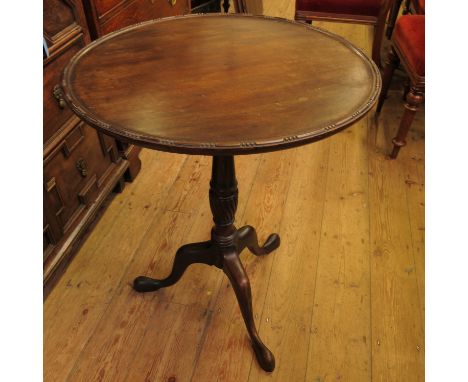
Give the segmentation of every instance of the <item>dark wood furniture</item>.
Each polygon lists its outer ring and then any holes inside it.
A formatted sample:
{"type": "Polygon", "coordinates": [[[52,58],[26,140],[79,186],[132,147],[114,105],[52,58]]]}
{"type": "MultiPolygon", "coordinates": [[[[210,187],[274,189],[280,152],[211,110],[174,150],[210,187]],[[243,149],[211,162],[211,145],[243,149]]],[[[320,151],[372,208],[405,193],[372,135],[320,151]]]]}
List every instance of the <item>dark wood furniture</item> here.
{"type": "Polygon", "coordinates": [[[372,51],[372,58],[376,64],[380,67],[381,63],[381,45],[387,16],[390,8],[394,0],[300,0],[296,0],[295,20],[310,22],[314,20],[356,23],[370,25],[374,25],[374,35],[372,51]]]}
{"type": "Polygon", "coordinates": [[[59,84],[62,70],[74,54],[93,40],[107,33],[135,23],[158,17],[190,13],[189,0],[44,0],[43,6],[44,39],[48,48],[49,56],[44,58],[43,127],[44,199],[43,251],[44,257],[44,294],[47,295],[75,252],[78,244],[105,199],[114,187],[119,190],[123,187],[123,177],[130,182],[138,174],[141,165],[138,155],[140,148],[96,132],[76,117],[65,102],[59,84]]]}
{"type": "MultiPolygon", "coordinates": [[[[386,32],[386,36],[389,40],[392,35],[396,20],[398,16],[402,2],[404,0],[395,0],[391,8],[390,14],[388,18],[387,28],[386,32]]],[[[413,14],[425,15],[425,0],[406,0],[404,8],[402,14],[406,15],[410,13],[413,14]]]]}
{"type": "MultiPolygon", "coordinates": [[[[64,100],[60,87],[60,78],[63,69],[73,55],[89,43],[90,39],[82,6],[80,1],[60,0],[43,0],[43,15],[44,39],[48,47],[49,56],[43,59],[43,177],[44,181],[43,198],[43,235],[44,295],[46,296],[74,253],[77,245],[105,199],[113,189],[122,187],[124,174],[128,171],[130,163],[120,155],[119,146],[115,139],[98,132],[76,117],[64,100]]],[[[131,165],[134,170],[138,167],[139,161],[137,157],[131,165]]]]}
{"type": "Polygon", "coordinates": [[[114,31],[130,25],[149,20],[165,17],[186,14],[190,13],[191,7],[190,0],[82,0],[86,13],[91,36],[93,40],[114,31]]]}
{"type": "Polygon", "coordinates": [[[395,32],[392,37],[392,45],[388,57],[388,61],[384,71],[383,80],[383,85],[376,112],[380,112],[384,103],[390,84],[393,73],[396,67],[401,63],[410,79],[410,88],[406,95],[405,111],[399,126],[397,135],[392,141],[394,146],[391,154],[391,158],[395,159],[399,152],[400,148],[407,144],[405,139],[419,105],[423,102],[425,87],[425,15],[416,15],[412,16],[403,16],[398,19],[395,28],[395,32]]]}
{"type": "Polygon", "coordinates": [[[209,198],[214,224],[209,241],[184,245],[177,252],[172,272],[166,279],[157,280],[143,275],[134,279],[134,289],[139,292],[152,291],[175,284],[191,263],[202,263],[215,266],[223,270],[233,286],[257,359],[264,370],[271,371],[275,368],[274,354],[261,342],[254,323],[250,282],[238,255],[247,247],[256,256],[266,255],[278,247],[280,240],[278,234],[271,234],[263,246],[259,246],[255,229],[249,225],[237,229],[234,224],[238,195],[234,157],[238,155],[286,149],[323,139],[343,129],[362,117],[373,107],[380,90],[380,74],[375,64],[347,41],[328,32],[302,24],[281,19],[234,14],[207,14],[186,16],[149,22],[111,34],[91,44],[74,57],[65,70],[62,83],[66,101],[78,116],[102,132],[144,147],[177,153],[213,155],[209,198]]]}

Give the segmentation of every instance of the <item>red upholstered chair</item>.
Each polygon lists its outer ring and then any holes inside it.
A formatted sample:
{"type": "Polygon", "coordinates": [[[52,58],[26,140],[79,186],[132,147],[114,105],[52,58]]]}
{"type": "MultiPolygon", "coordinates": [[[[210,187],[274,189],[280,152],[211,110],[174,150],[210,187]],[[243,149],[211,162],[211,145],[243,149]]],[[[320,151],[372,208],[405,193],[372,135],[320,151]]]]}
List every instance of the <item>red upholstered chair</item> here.
{"type": "MultiPolygon", "coordinates": [[[[404,9],[402,13],[405,15],[410,13],[413,14],[425,15],[425,0],[406,0],[404,9]]],[[[395,0],[391,8],[390,14],[388,20],[388,24],[387,28],[386,33],[387,38],[390,39],[395,25],[396,19],[397,19],[402,2],[402,0],[395,0]]]]}
{"type": "Polygon", "coordinates": [[[372,58],[377,65],[380,66],[380,50],[386,19],[390,7],[395,0],[296,0],[296,5],[295,20],[310,21],[317,20],[356,23],[374,25],[374,36],[372,52],[372,58]]]}
{"type": "Polygon", "coordinates": [[[392,141],[394,145],[391,158],[396,158],[401,147],[406,144],[405,139],[419,105],[423,102],[425,87],[425,15],[406,15],[398,18],[392,38],[392,43],[388,58],[388,62],[385,67],[383,78],[382,89],[377,107],[377,112],[381,111],[391,80],[394,70],[400,63],[408,74],[410,81],[410,89],[406,96],[405,111],[403,116],[396,136],[392,141]]]}

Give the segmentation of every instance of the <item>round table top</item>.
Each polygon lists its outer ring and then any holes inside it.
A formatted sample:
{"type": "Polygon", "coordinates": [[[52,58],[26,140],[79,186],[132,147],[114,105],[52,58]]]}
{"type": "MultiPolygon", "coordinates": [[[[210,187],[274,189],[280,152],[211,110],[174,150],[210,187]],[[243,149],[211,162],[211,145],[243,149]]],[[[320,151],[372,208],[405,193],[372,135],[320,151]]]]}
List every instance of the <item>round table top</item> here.
{"type": "Polygon", "coordinates": [[[307,143],[324,138],[350,125],[368,112],[378,97],[381,85],[380,74],[375,64],[364,54],[345,39],[308,25],[282,19],[238,14],[206,14],[181,16],[155,20],[135,25],[107,35],[90,44],[74,56],[64,71],[62,85],[66,101],[77,115],[97,129],[130,143],[159,150],[191,154],[220,155],[244,154],[277,150],[307,143]]]}

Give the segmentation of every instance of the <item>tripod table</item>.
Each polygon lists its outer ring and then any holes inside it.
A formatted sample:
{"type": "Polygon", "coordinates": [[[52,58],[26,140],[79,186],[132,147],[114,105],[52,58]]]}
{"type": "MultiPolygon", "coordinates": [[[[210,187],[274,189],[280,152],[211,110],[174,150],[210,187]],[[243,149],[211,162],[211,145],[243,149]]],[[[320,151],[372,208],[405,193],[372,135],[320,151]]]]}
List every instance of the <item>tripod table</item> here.
{"type": "Polygon", "coordinates": [[[261,340],[257,332],[253,316],[250,282],[238,255],[246,247],[256,256],[266,255],[281,245],[278,234],[271,234],[262,247],[258,243],[255,229],[249,225],[239,228],[234,225],[238,196],[234,156],[286,149],[320,140],[338,132],[361,118],[371,109],[379,94],[381,83],[379,71],[369,58],[345,39],[308,25],[276,18],[238,14],[209,14],[173,17],[141,23],[107,35],[93,42],[75,55],[63,72],[62,87],[66,101],[79,117],[98,130],[124,141],[148,148],[176,153],[213,156],[209,197],[214,223],[209,241],[184,245],[177,251],[172,271],[167,278],[159,280],[140,275],[134,281],[134,289],[139,292],[152,291],[175,284],[191,263],[202,263],[215,266],[223,270],[233,286],[258,362],[264,370],[271,372],[275,366],[274,356],[261,340]]]}

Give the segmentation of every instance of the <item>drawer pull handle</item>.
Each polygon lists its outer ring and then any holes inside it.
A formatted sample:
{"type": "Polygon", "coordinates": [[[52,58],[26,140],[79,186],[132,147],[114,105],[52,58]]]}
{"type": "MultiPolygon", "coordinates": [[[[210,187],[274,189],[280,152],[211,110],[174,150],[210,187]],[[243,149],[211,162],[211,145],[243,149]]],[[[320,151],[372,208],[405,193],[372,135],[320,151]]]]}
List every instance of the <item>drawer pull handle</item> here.
{"type": "Polygon", "coordinates": [[[63,96],[62,90],[59,85],[55,85],[53,89],[53,94],[54,98],[58,101],[59,106],[61,109],[65,108],[65,106],[66,104],[64,99],[63,96]]]}
{"type": "Polygon", "coordinates": [[[80,173],[82,175],[80,176],[86,177],[88,173],[87,167],[87,163],[86,162],[83,158],[79,158],[76,163],[76,167],[80,173]]]}

